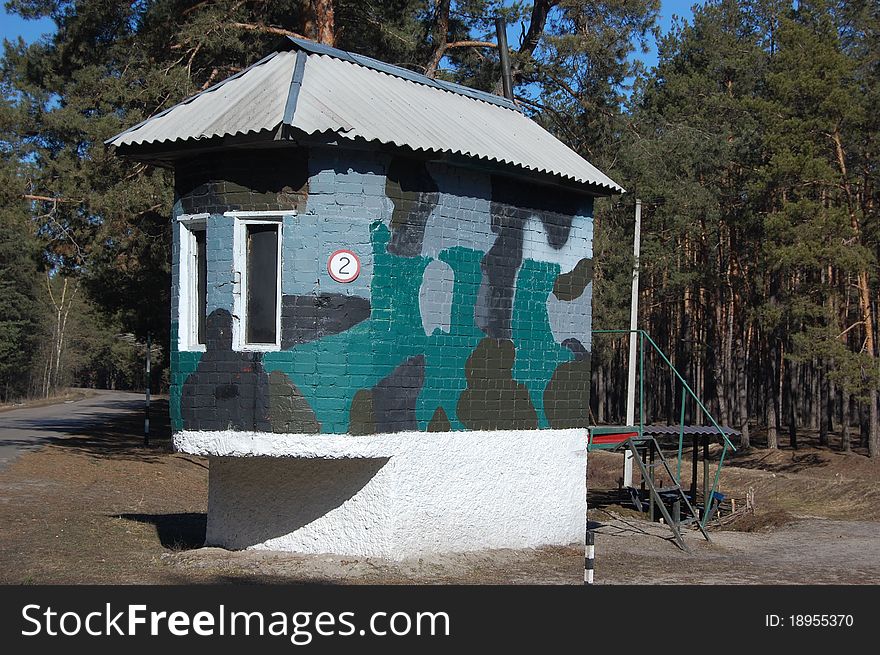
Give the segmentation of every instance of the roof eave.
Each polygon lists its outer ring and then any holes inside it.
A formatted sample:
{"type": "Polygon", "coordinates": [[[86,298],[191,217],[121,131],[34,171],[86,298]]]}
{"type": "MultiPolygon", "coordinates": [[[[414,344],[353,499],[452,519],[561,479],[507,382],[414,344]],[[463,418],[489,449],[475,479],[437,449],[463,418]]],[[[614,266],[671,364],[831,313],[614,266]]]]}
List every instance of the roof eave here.
{"type": "Polygon", "coordinates": [[[418,150],[409,147],[342,137],[336,133],[308,135],[287,126],[279,126],[273,130],[239,135],[196,140],[192,139],[157,143],[114,146],[115,154],[123,158],[164,168],[173,169],[176,161],[223,150],[285,148],[300,146],[317,146],[347,148],[353,150],[378,150],[384,152],[402,152],[409,156],[426,161],[441,162],[472,170],[493,173],[538,184],[563,188],[595,197],[609,197],[626,193],[622,188],[581,181],[496,160],[474,158],[454,153],[418,150]]]}

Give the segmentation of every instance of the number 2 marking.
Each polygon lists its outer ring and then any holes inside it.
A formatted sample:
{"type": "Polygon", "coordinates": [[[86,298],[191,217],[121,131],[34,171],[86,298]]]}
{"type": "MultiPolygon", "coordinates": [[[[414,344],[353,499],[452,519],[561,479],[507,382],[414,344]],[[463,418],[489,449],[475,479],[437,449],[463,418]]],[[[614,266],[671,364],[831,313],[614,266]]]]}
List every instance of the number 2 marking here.
{"type": "Polygon", "coordinates": [[[345,284],[353,281],[359,276],[360,270],[360,261],[357,255],[349,250],[337,250],[331,254],[328,260],[327,267],[328,273],[334,281],[345,284]]]}

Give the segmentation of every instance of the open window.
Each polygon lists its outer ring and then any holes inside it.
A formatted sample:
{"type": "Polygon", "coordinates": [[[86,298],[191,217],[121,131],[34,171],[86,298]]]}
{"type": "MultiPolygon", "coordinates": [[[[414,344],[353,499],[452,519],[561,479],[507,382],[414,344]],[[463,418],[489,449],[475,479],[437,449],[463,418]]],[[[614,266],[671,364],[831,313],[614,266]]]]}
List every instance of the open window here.
{"type": "Polygon", "coordinates": [[[236,218],[236,277],[238,281],[236,292],[236,310],[237,324],[235,331],[236,350],[276,350],[280,348],[281,282],[281,248],[282,226],[280,219],[270,218],[236,218]]]}
{"type": "Polygon", "coordinates": [[[204,216],[184,216],[179,219],[180,240],[178,325],[178,344],[180,351],[205,350],[206,338],[207,300],[207,232],[204,216]]]}

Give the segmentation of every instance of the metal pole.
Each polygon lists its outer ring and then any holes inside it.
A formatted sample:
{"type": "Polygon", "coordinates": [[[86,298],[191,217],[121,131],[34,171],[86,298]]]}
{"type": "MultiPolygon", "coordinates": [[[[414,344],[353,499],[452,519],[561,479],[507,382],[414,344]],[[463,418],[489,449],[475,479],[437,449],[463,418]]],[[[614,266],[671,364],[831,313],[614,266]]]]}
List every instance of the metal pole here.
{"type": "Polygon", "coordinates": [[[644,424],[645,418],[644,409],[645,405],[644,390],[644,332],[639,331],[639,364],[638,368],[639,374],[639,417],[638,430],[640,439],[644,434],[644,424]]]}
{"type": "Polygon", "coordinates": [[[590,529],[589,514],[589,463],[588,450],[585,449],[584,456],[585,454],[585,554],[584,585],[593,585],[594,553],[594,532],[590,529]]]}
{"type": "Polygon", "coordinates": [[[683,443],[684,429],[685,411],[686,391],[683,387],[682,390],[680,416],[680,423],[678,453],[677,482],[680,486],[681,483],[681,472],[683,452],[683,443]]]}
{"type": "Polygon", "coordinates": [[[145,408],[144,431],[144,446],[149,446],[150,434],[150,410],[151,388],[151,336],[149,332],[147,333],[146,350],[146,387],[145,408]]]}
{"type": "MultiPolygon", "coordinates": [[[[628,378],[628,386],[626,416],[626,426],[633,426],[635,422],[636,366],[638,302],[639,282],[639,263],[641,219],[641,201],[636,198],[633,254],[634,260],[631,295],[630,332],[628,378]]],[[[624,471],[624,486],[632,487],[632,480],[633,454],[627,449],[625,454],[624,471]]]]}
{"type": "MultiPolygon", "coordinates": [[[[655,452],[654,448],[655,442],[652,440],[646,450],[648,457],[648,462],[647,469],[650,483],[649,485],[649,489],[653,489],[655,482],[655,452]]],[[[650,495],[649,513],[650,521],[654,523],[655,517],[655,494],[650,490],[649,497],[650,495]]]]}
{"type": "Polygon", "coordinates": [[[592,585],[594,581],[594,532],[588,528],[586,534],[585,562],[584,579],[584,585],[592,585]]]}
{"type": "Polygon", "coordinates": [[[703,490],[704,512],[704,516],[708,513],[711,503],[709,488],[709,435],[703,437],[703,441],[702,445],[703,451],[703,490]]]}
{"type": "Polygon", "coordinates": [[[500,57],[502,80],[502,87],[504,97],[510,100],[514,100],[513,93],[512,80],[506,31],[506,21],[501,17],[496,17],[495,23],[496,25],[497,41],[500,57]]]}

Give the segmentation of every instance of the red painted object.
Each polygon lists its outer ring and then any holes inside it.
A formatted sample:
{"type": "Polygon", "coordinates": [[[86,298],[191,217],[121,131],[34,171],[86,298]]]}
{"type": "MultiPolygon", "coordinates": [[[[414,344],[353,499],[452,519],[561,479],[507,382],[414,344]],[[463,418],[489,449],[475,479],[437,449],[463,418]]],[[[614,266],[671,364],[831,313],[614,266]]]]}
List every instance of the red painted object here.
{"type": "Polygon", "coordinates": [[[621,443],[625,441],[629,438],[636,437],[638,436],[638,432],[623,432],[619,433],[615,433],[592,436],[591,439],[591,444],[610,444],[621,443]]]}

